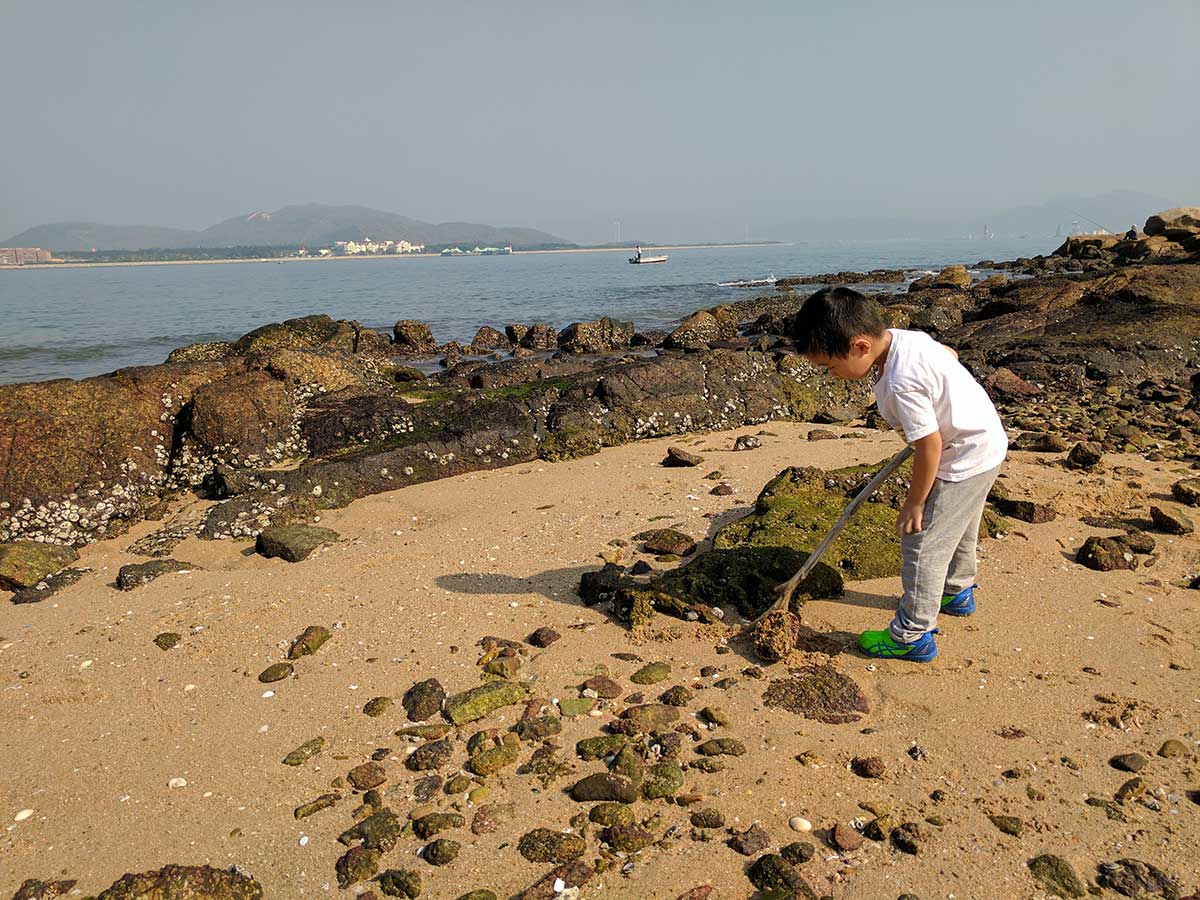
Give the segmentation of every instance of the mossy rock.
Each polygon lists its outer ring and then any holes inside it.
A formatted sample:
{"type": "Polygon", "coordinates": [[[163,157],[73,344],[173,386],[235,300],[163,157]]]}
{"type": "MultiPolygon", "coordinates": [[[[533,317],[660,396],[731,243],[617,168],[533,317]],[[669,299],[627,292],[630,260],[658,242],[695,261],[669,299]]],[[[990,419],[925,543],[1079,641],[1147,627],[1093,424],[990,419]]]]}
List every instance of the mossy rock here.
{"type": "Polygon", "coordinates": [[[446,699],[444,713],[449,720],[456,725],[461,725],[481,718],[495,710],[521,701],[526,696],[526,689],[521,685],[506,681],[495,681],[453,695],[446,699]]]}
{"type": "MultiPolygon", "coordinates": [[[[689,613],[697,613],[700,621],[715,621],[711,608],[717,605],[733,605],[745,618],[754,618],[774,600],[774,587],[793,576],[807,558],[807,554],[787,546],[740,546],[707,551],[680,567],[664,574],[643,587],[627,587],[620,590],[614,602],[614,613],[618,620],[634,628],[649,622],[656,611],[682,618],[690,618],[689,613]]],[[[807,598],[823,598],[840,596],[844,590],[842,574],[820,562],[797,591],[793,603],[799,605],[807,598]]]]}
{"type": "Polygon", "coordinates": [[[660,762],[647,769],[641,787],[642,795],[649,800],[658,799],[672,796],[683,786],[684,778],[683,772],[678,765],[670,762],[660,762]]]}
{"type": "Polygon", "coordinates": [[[599,803],[590,809],[588,815],[589,821],[605,826],[630,825],[634,823],[635,817],[633,810],[628,806],[622,803],[609,801],[599,803]]]}
{"type": "Polygon", "coordinates": [[[564,833],[545,828],[537,828],[523,835],[518,844],[518,850],[525,859],[534,862],[562,864],[579,859],[586,851],[586,842],[578,835],[564,833]]]}
{"type": "Polygon", "coordinates": [[[0,544],[0,588],[15,591],[36,586],[41,580],[78,559],[80,554],[72,547],[62,546],[32,541],[16,541],[11,543],[0,544]]]}
{"type": "Polygon", "coordinates": [[[465,767],[474,774],[482,776],[492,775],[516,763],[520,752],[520,745],[516,742],[507,742],[495,747],[485,749],[470,757],[465,767]]]}
{"type": "MultiPolygon", "coordinates": [[[[717,532],[713,544],[715,551],[751,547],[786,548],[805,553],[811,552],[839,518],[850,499],[843,492],[825,489],[827,477],[843,478],[852,473],[842,470],[827,473],[817,469],[789,467],[769,482],[758,495],[753,514],[726,525],[717,532]]],[[[896,511],[886,504],[866,502],[862,505],[824,555],[824,561],[852,581],[899,575],[901,563],[899,539],[895,531],[896,511]]]]}
{"type": "Polygon", "coordinates": [[[378,881],[381,890],[386,896],[401,898],[405,900],[417,900],[421,894],[421,881],[419,875],[411,870],[393,869],[387,869],[379,876],[378,881]]]}

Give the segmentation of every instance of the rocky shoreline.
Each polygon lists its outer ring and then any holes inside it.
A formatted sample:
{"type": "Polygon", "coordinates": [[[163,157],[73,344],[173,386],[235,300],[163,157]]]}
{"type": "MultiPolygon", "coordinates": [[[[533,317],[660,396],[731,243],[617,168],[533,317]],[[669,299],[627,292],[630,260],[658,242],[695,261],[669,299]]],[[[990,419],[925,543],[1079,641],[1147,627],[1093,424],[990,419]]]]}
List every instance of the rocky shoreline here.
{"type": "MultiPolygon", "coordinates": [[[[746,724],[782,712],[843,730],[890,703],[845,666],[846,636],[820,626],[811,609],[899,571],[891,508],[904,496],[903,473],[866,508],[811,578],[792,618],[758,633],[743,629],[875,468],[865,464],[781,468],[737,516],[715,518],[705,539],[662,522],[602,548],[603,566],[571,571],[578,596],[647,649],[565,664],[577,674],[549,669],[564,645],[590,652],[562,623],[505,635],[450,633],[455,643],[475,644],[476,686],[447,691],[437,676],[414,680],[360,706],[369,722],[403,710],[407,723],[364,759],[294,804],[296,822],[342,806],[324,876],[362,896],[433,897],[421,885],[493,832],[510,837],[499,846],[548,869],[516,897],[568,899],[605,880],[612,896],[650,896],[614,887],[653,858],[716,842],[727,844],[760,899],[853,895],[856,861],[925,856],[953,816],[951,793],[915,775],[929,756],[915,741],[896,761],[884,751],[855,753],[841,774],[816,775],[826,750],[796,757],[827,789],[868,794],[857,814],[828,821],[786,816],[796,841],[781,841],[759,822],[731,819],[710,785],[732,776],[744,757],[768,765],[746,724]],[[712,645],[712,661],[685,675],[651,643],[681,626],[712,645]],[[914,778],[928,800],[895,806],[871,787],[899,776],[914,778]],[[525,813],[529,792],[555,794],[553,827],[531,827],[525,813]],[[399,844],[414,847],[415,861],[396,860],[399,844]]],[[[704,474],[713,499],[732,493],[726,462],[713,469],[708,456],[753,457],[774,437],[767,422],[808,422],[807,441],[866,447],[883,438],[865,386],[831,382],[794,354],[784,334],[810,279],[778,282],[777,293],[694,313],[669,334],[643,334],[608,318],[555,331],[545,324],[481,330],[469,347],[437,345],[421,323],[398,322],[391,337],[321,315],[263,327],[234,342],[183,347],[165,363],[92,379],[0,387],[0,582],[21,605],[70,596],[88,570],[72,563],[129,530],[136,533],[112,587],[145,597],[199,567],[170,555],[200,538],[242,541],[281,565],[316,558],[341,538],[327,519],[359,499],[441,481],[593,456],[602,449],[672,438],[661,466],[704,474]],[[743,429],[728,448],[686,436],[743,429]],[[429,377],[410,364],[437,352],[446,364],[429,377]]],[[[895,325],[925,329],[953,346],[992,395],[1014,435],[1022,483],[1003,479],[993,494],[987,534],[1023,540],[1070,517],[1093,532],[1063,550],[1080,578],[1134,577],[1192,596],[1200,585],[1192,509],[1200,502],[1200,396],[1200,222],[1186,211],[1152,217],[1137,241],[1070,239],[1052,257],[986,266],[1022,276],[975,279],[960,265],[876,294],[895,325]],[[1116,458],[1176,473],[1150,490],[1147,473],[1116,458]],[[1088,509],[1088,491],[1113,494],[1088,509]]],[[[1086,871],[1037,809],[1050,787],[1029,761],[1002,772],[995,785],[1025,785],[1029,814],[1012,802],[980,801],[995,833],[1015,842],[1034,829],[1023,874],[1005,872],[1006,895],[1182,897],[1198,873],[1169,871],[1157,847],[1115,844],[1086,871]]],[[[1084,716],[1096,728],[1123,734],[1151,719],[1178,719],[1177,734],[1111,757],[1107,768],[1124,773],[1109,795],[1091,791],[1080,807],[1156,835],[1173,830],[1182,846],[1197,845],[1196,733],[1185,705],[1175,710],[1104,690],[1084,716]]],[[[126,875],[97,896],[103,900],[247,900],[270,895],[243,869],[173,865],[126,875]]],[[[289,633],[277,658],[255,675],[267,696],[299,679],[341,641],[337,622],[289,633]]],[[[325,728],[290,747],[281,764],[307,771],[330,757],[325,728]]],[[[1193,672],[1195,647],[1178,626],[1161,634],[1173,655],[1169,672],[1193,672]]],[[[66,897],[74,881],[30,878],[14,898],[66,897]]],[[[155,635],[153,652],[174,654],[200,636],[183,628],[155,635]]],[[[667,880],[652,895],[707,900],[714,888],[667,880]]],[[[480,871],[460,900],[494,898],[499,881],[480,871]]],[[[879,284],[903,272],[825,275],[826,282],[879,284]]],[[[996,733],[1016,750],[1026,731],[1007,725],[996,733]]],[[[1068,776],[1096,759],[1052,761],[1068,776]]]]}

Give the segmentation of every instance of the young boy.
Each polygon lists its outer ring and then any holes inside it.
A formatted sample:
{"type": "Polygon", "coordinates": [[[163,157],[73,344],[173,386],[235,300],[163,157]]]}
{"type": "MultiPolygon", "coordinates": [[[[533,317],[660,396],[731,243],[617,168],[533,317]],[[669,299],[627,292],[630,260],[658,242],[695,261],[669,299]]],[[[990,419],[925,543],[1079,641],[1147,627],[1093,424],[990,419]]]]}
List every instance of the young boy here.
{"type": "Polygon", "coordinates": [[[998,415],[985,391],[958,361],[956,353],[922,332],[887,328],[878,304],[856,291],[838,286],[821,290],[807,299],[793,322],[792,333],[801,354],[839,379],[860,379],[872,374],[878,411],[914,447],[912,482],[895,524],[901,540],[903,597],[888,630],[862,632],[858,644],[869,656],[927,662],[938,655],[934,636],[938,612],[965,617],[975,611],[976,544],[984,504],[1007,451],[1007,438],[998,415]]]}

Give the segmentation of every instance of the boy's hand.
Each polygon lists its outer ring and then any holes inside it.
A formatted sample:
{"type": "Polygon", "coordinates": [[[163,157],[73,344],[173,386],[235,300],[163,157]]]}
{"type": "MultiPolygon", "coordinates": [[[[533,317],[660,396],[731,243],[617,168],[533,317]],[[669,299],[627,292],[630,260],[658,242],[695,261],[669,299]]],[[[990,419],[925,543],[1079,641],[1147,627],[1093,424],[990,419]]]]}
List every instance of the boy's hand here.
{"type": "Polygon", "coordinates": [[[915,504],[906,500],[900,509],[896,524],[896,530],[899,535],[913,534],[923,530],[923,511],[924,503],[915,504]]]}

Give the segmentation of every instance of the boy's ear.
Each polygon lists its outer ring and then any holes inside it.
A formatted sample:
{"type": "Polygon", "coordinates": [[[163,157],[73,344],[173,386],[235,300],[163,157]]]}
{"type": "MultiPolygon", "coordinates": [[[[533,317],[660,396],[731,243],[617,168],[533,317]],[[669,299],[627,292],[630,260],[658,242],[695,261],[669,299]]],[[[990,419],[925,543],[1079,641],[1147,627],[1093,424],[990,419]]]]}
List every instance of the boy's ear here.
{"type": "Polygon", "coordinates": [[[851,341],[851,348],[862,354],[868,353],[872,348],[872,341],[864,335],[860,335],[851,341]]]}

